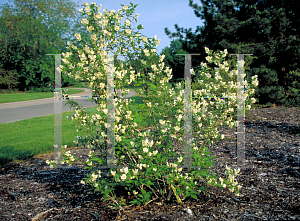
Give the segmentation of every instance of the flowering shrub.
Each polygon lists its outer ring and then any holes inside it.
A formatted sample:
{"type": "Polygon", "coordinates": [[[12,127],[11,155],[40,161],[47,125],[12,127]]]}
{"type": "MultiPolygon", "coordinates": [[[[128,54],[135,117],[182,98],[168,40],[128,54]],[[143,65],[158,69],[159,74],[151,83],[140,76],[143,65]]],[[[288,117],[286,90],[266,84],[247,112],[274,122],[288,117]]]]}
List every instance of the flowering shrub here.
{"type": "MultiPolygon", "coordinates": [[[[94,191],[100,191],[106,200],[110,200],[117,209],[122,209],[125,200],[117,201],[114,191],[121,186],[127,190],[131,199],[130,203],[145,204],[155,200],[170,200],[173,194],[180,204],[183,198],[191,197],[196,199],[200,192],[205,192],[206,187],[202,186],[200,182],[204,180],[211,186],[228,187],[230,191],[238,194],[241,187],[235,180],[240,170],[232,170],[226,166],[225,178],[218,177],[208,168],[213,167],[213,157],[207,147],[214,140],[225,137],[217,133],[217,128],[222,125],[234,126],[236,122],[231,117],[234,113],[236,90],[236,85],[233,80],[237,74],[237,70],[229,71],[228,63],[221,60],[227,56],[227,50],[219,54],[213,53],[208,48],[204,48],[208,54],[207,60],[218,65],[213,76],[211,70],[206,63],[201,63],[201,70],[190,70],[196,77],[197,84],[193,84],[193,96],[213,96],[217,93],[233,97],[226,106],[224,100],[220,99],[208,102],[202,98],[192,102],[193,131],[198,134],[192,141],[192,156],[194,160],[192,168],[183,168],[185,158],[175,151],[169,138],[178,138],[182,143],[184,95],[183,82],[176,85],[176,90],[170,88],[167,84],[172,77],[171,71],[167,66],[164,70],[164,55],[160,56],[159,64],[154,64],[151,57],[157,51],[153,48],[159,41],[141,36],[136,32],[131,31],[129,18],[122,27],[119,23],[124,13],[130,18],[135,6],[125,7],[117,13],[113,10],[105,13],[95,12],[98,8],[95,4],[91,4],[91,9],[85,2],[85,12],[81,9],[82,14],[88,14],[88,18],[81,21],[91,33],[92,49],[85,45],[82,50],[68,42],[70,52],[63,54],[63,61],[67,66],[61,69],[66,71],[72,70],[67,74],[71,77],[74,73],[76,79],[88,79],[90,88],[94,87],[97,94],[107,95],[106,85],[108,70],[107,66],[111,60],[102,55],[107,55],[113,48],[117,47],[116,53],[130,54],[126,44],[132,46],[133,50],[139,51],[145,55],[147,59],[140,61],[140,66],[128,70],[114,58],[115,86],[122,91],[122,96],[129,91],[123,89],[124,84],[132,86],[145,102],[141,107],[141,111],[148,117],[144,119],[153,125],[157,134],[149,138],[153,132],[140,132],[136,130],[137,124],[134,120],[133,115],[137,116],[136,109],[129,110],[128,104],[133,100],[115,98],[116,121],[115,132],[116,165],[123,168],[111,168],[108,176],[102,176],[97,166],[107,165],[106,159],[95,157],[94,152],[97,148],[105,158],[106,146],[105,142],[107,123],[105,119],[108,113],[106,106],[106,100],[100,100],[99,114],[94,114],[90,120],[85,110],[79,107],[78,102],[69,100],[69,104],[76,106],[76,113],[70,118],[77,121],[79,126],[86,127],[90,133],[89,137],[78,138],[74,143],[79,146],[87,142],[91,150],[86,165],[93,172],[80,183],[91,185],[94,191]],[[142,89],[147,84],[156,88],[155,92],[149,93],[147,98],[142,97],[146,94],[142,89]],[[72,56],[78,55],[82,63],[72,64],[72,56]],[[143,67],[151,67],[154,73],[143,73],[143,67]],[[226,75],[232,81],[226,82],[222,81],[226,75]],[[136,41],[145,45],[144,49],[140,46],[135,45],[136,41]],[[96,44],[97,36],[101,40],[96,44]],[[204,89],[196,90],[197,86],[204,89]],[[117,34],[122,33],[122,38],[117,34]],[[122,46],[117,46],[118,42],[122,46]],[[153,104],[154,99],[157,103],[153,104]]],[[[78,159],[66,152],[63,163],[70,163],[78,159]]],[[[253,94],[255,89],[247,89],[248,84],[244,81],[247,88],[246,93],[253,94]]],[[[253,79],[253,84],[257,85],[256,75],[253,79]]],[[[76,34],[77,40],[81,41],[80,34],[76,34]]],[[[53,162],[46,161],[50,164],[53,166],[53,162]]],[[[249,98],[245,101],[250,104],[249,98]]],[[[142,29],[140,24],[137,29],[142,29]]]]}

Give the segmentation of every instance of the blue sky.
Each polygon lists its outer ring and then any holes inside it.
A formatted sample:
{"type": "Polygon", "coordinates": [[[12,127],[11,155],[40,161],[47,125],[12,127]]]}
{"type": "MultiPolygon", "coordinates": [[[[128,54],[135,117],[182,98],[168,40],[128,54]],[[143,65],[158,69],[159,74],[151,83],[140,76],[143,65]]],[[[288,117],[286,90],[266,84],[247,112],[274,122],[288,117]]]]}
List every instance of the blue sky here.
{"type": "MultiPolygon", "coordinates": [[[[113,9],[117,10],[122,8],[121,4],[126,5],[130,5],[130,1],[134,4],[140,4],[135,8],[135,13],[140,15],[138,19],[136,24],[131,24],[134,29],[137,25],[142,24],[144,29],[140,30],[140,32],[147,37],[154,37],[154,35],[157,35],[157,41],[160,37],[161,40],[160,43],[157,47],[157,51],[158,55],[165,46],[169,46],[172,40],[165,33],[163,29],[167,27],[172,33],[176,31],[174,25],[178,24],[179,28],[191,28],[194,33],[197,26],[203,26],[203,20],[195,16],[193,9],[189,5],[189,0],[122,0],[81,0],[80,4],[82,7],[83,2],[87,2],[89,5],[94,2],[98,5],[102,4],[101,13],[105,7],[108,11],[113,9]]],[[[4,4],[7,3],[13,5],[12,1],[4,0],[0,0],[0,4],[4,4]]],[[[201,2],[198,0],[194,0],[194,4],[195,3],[201,6],[201,2]]],[[[125,19],[121,19],[121,23],[124,23],[125,19]]],[[[74,3],[78,1],[73,0],[74,3]]]]}

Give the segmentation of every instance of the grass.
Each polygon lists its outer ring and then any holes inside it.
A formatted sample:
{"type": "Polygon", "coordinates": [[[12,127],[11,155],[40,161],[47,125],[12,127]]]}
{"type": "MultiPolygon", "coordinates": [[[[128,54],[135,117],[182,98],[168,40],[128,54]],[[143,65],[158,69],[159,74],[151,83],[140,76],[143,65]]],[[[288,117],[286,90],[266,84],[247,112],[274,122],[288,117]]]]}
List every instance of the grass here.
{"type": "MultiPolygon", "coordinates": [[[[54,93],[52,92],[37,92],[39,93],[17,94],[0,94],[0,104],[3,103],[8,103],[24,101],[34,100],[39,99],[50,98],[54,97],[54,93]]],[[[80,93],[85,91],[81,89],[69,89],[68,92],[68,94],[75,94],[80,93]]]]}
{"type": "MultiPolygon", "coordinates": [[[[54,113],[53,115],[43,116],[10,123],[6,123],[0,124],[0,166],[14,160],[23,160],[40,154],[53,152],[54,136],[54,113]]],[[[75,146],[73,142],[77,138],[75,137],[85,135],[83,131],[76,132],[77,127],[75,121],[68,120],[67,116],[71,117],[74,111],[71,111],[62,113],[62,144],[71,147],[75,146]]],[[[0,97],[11,102],[21,101],[26,100],[39,99],[47,97],[52,97],[54,93],[48,94],[44,92],[40,93],[25,94],[21,98],[19,94],[0,94],[0,97]],[[9,95],[11,98],[5,97],[9,95]]],[[[135,99],[135,101],[132,108],[138,107],[139,105],[144,103],[140,97],[137,94],[129,99],[135,99]]],[[[143,122],[139,124],[138,121],[143,119],[140,117],[134,117],[134,122],[138,123],[138,129],[144,129],[150,126],[145,123],[143,122]]],[[[96,107],[86,108],[91,120],[92,114],[98,113],[96,107]]],[[[69,88],[70,93],[79,93],[71,87],[82,87],[81,83],[77,83],[69,88]]],[[[129,89],[133,89],[128,87],[127,87],[129,89]]]]}
{"type": "MultiPolygon", "coordinates": [[[[45,92],[27,93],[15,91],[14,92],[8,93],[1,93],[0,96],[0,104],[3,103],[8,103],[33,100],[39,99],[50,98],[54,97],[54,92],[45,92]]],[[[82,88],[82,83],[76,83],[74,86],[70,87],[66,87],[68,90],[68,94],[72,95],[73,94],[84,92],[84,90],[82,89],[72,89],[72,87],[78,88],[82,88]]]]}
{"type": "MultiPolygon", "coordinates": [[[[27,93],[16,91],[12,92],[0,93],[0,104],[3,103],[8,103],[24,101],[40,99],[49,98],[55,97],[53,92],[38,92],[34,93],[34,92],[27,93]]],[[[70,95],[83,92],[85,91],[82,89],[71,89],[74,88],[84,88],[82,82],[76,82],[75,84],[69,87],[65,87],[62,89],[68,89],[68,92],[66,92],[70,95]]],[[[131,87],[126,87],[124,88],[129,89],[133,91],[133,88],[131,87]]]]}

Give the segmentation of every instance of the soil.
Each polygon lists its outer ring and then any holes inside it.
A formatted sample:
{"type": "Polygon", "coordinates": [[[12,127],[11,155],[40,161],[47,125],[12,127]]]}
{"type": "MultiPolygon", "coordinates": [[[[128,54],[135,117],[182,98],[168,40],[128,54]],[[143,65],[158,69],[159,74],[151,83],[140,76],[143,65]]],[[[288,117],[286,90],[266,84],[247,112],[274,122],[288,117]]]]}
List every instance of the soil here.
{"type": "MultiPolygon", "coordinates": [[[[226,188],[222,189],[218,187],[208,187],[205,194],[200,194],[197,200],[189,198],[184,199],[182,203],[178,203],[175,197],[166,202],[154,201],[145,206],[130,205],[120,212],[109,207],[108,203],[103,201],[101,194],[88,190],[91,186],[79,183],[91,171],[83,169],[83,165],[76,164],[60,168],[51,169],[44,161],[53,159],[53,153],[40,155],[27,160],[8,163],[0,168],[0,220],[121,220],[268,220],[300,220],[300,153],[299,149],[300,143],[299,127],[300,109],[294,108],[275,107],[273,108],[264,108],[252,109],[246,119],[245,126],[245,167],[241,169],[240,175],[237,180],[242,187],[240,191],[241,196],[236,196],[226,188]]],[[[236,138],[233,134],[236,128],[220,128],[220,133],[225,134],[225,139],[217,142],[211,146],[210,150],[216,157],[215,167],[211,168],[217,175],[224,177],[225,163],[234,169],[236,158],[236,138]]],[[[81,160],[86,159],[88,151],[84,148],[71,148],[71,153],[76,153],[81,160]]],[[[120,187],[118,193],[120,197],[125,194],[120,187]]]]}

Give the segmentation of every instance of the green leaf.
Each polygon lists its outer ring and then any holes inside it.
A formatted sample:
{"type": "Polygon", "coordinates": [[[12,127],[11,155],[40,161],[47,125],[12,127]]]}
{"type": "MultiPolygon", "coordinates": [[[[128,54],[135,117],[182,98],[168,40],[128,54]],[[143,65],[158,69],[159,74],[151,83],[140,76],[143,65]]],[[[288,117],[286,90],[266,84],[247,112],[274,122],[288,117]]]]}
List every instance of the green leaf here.
{"type": "Polygon", "coordinates": [[[207,187],[200,187],[199,190],[203,192],[204,193],[205,193],[205,189],[207,189],[207,187]]]}
{"type": "Polygon", "coordinates": [[[136,198],[135,200],[128,202],[134,204],[138,202],[136,198]]]}
{"type": "Polygon", "coordinates": [[[197,196],[195,194],[191,194],[191,197],[197,200],[198,200],[197,196]]]}
{"type": "Polygon", "coordinates": [[[147,185],[152,186],[150,185],[155,185],[150,181],[152,180],[148,180],[147,183],[147,185]]]}
{"type": "Polygon", "coordinates": [[[137,27],[138,30],[144,29],[142,25],[140,23],[137,27]]]}

